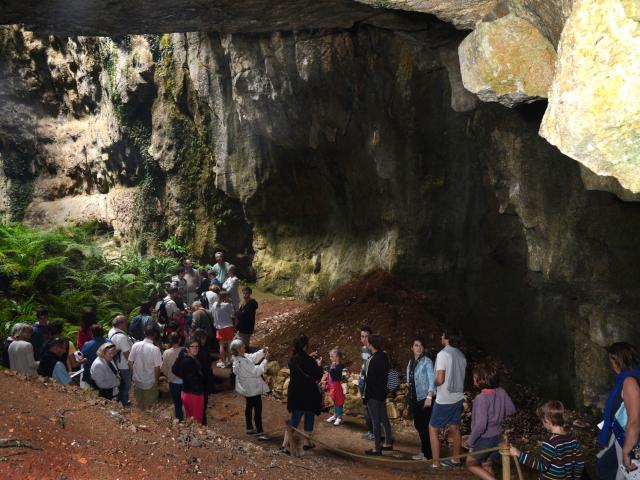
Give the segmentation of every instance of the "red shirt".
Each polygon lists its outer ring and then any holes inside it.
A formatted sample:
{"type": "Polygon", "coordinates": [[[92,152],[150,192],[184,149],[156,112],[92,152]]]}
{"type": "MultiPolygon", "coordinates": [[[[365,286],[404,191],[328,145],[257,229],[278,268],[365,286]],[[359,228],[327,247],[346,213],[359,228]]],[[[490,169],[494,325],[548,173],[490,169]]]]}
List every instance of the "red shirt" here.
{"type": "Polygon", "coordinates": [[[93,339],[92,335],[90,330],[83,330],[82,328],[78,330],[77,341],[77,348],[78,350],[82,350],[83,344],[93,339]]]}

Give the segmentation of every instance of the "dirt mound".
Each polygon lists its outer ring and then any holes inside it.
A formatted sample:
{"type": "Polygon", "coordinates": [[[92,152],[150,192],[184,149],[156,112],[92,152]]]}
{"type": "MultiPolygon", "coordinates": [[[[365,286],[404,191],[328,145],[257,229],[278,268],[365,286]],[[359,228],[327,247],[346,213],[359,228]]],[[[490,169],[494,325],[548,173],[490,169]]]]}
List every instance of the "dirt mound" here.
{"type": "Polygon", "coordinates": [[[276,322],[269,326],[264,340],[266,345],[270,345],[277,359],[285,362],[290,353],[290,345],[296,335],[304,332],[310,339],[310,348],[317,351],[327,362],[329,349],[338,346],[345,355],[345,363],[359,369],[359,328],[365,323],[384,338],[384,348],[397,366],[404,366],[408,360],[410,352],[410,343],[416,334],[424,337],[432,354],[441,348],[440,341],[442,326],[429,312],[429,304],[427,296],[423,293],[406,288],[385,271],[373,271],[341,287],[325,298],[303,310],[287,315],[286,321],[276,322]]]}

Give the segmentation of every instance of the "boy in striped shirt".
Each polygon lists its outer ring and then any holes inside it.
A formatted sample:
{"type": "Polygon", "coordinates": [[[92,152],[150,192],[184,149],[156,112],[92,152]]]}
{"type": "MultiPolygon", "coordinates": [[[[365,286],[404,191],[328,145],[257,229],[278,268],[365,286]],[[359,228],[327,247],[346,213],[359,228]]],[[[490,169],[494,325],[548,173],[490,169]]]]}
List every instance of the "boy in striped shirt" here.
{"type": "Polygon", "coordinates": [[[520,451],[512,446],[510,450],[511,455],[515,456],[520,463],[539,471],[539,479],[558,480],[577,480],[581,478],[584,470],[584,463],[578,441],[573,435],[567,434],[564,428],[565,423],[564,416],[564,405],[559,401],[548,401],[536,411],[542,421],[544,428],[551,434],[541,445],[542,454],[540,458],[520,451]]]}

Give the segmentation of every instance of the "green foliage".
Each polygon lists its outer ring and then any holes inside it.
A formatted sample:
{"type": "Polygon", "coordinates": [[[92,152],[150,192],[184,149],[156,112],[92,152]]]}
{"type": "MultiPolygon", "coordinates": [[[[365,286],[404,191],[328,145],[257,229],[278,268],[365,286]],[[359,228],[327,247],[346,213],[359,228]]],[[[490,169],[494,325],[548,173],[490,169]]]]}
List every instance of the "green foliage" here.
{"type": "Polygon", "coordinates": [[[59,318],[65,321],[65,332],[73,335],[76,331],[84,308],[95,308],[100,322],[106,327],[117,313],[132,314],[143,300],[154,300],[163,293],[176,268],[176,259],[168,257],[146,257],[130,252],[124,252],[120,257],[108,259],[104,257],[98,242],[98,230],[96,224],[64,229],[39,230],[26,227],[20,224],[0,224],[0,335],[7,335],[16,322],[34,322],[34,310],[41,306],[49,310],[51,318],[59,318]]]}
{"type": "Polygon", "coordinates": [[[183,245],[180,242],[174,234],[166,240],[160,243],[160,246],[165,253],[171,255],[178,257],[181,257],[187,254],[187,248],[183,245]]]}

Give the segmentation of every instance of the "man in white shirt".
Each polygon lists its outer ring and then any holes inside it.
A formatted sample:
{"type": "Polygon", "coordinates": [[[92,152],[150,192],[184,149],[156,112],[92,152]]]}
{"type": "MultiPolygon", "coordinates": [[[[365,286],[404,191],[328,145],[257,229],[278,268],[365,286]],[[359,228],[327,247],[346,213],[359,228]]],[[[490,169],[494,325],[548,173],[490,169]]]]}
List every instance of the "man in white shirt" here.
{"type": "MultiPolygon", "coordinates": [[[[453,438],[453,456],[459,455],[461,447],[461,436],[460,427],[464,396],[464,385],[466,365],[466,359],[464,355],[457,347],[460,342],[461,337],[458,329],[452,329],[444,332],[441,338],[441,342],[444,347],[437,355],[434,368],[436,372],[436,397],[429,425],[430,440],[433,458],[440,458],[440,444],[438,434],[440,429],[448,427],[453,438]]],[[[434,466],[462,466],[463,462],[449,460],[434,464],[434,466]]]]}
{"type": "Polygon", "coordinates": [[[151,325],[145,329],[145,340],[137,342],[132,346],[128,360],[129,368],[133,373],[134,393],[138,407],[144,409],[151,406],[157,402],[158,398],[158,381],[162,364],[162,355],[160,350],[154,343],[157,332],[151,325]]]}
{"type": "Polygon", "coordinates": [[[129,369],[128,362],[129,354],[133,343],[127,333],[128,319],[125,315],[118,315],[112,321],[112,327],[108,333],[108,339],[116,346],[117,352],[114,359],[117,367],[120,371],[121,377],[121,384],[119,390],[118,399],[125,407],[129,405],[129,395],[131,384],[131,373],[129,369]]]}
{"type": "Polygon", "coordinates": [[[201,278],[199,274],[193,267],[192,261],[190,259],[186,259],[183,261],[184,273],[184,279],[186,282],[185,297],[184,299],[187,305],[191,305],[198,297],[196,291],[199,286],[201,278]]]}

